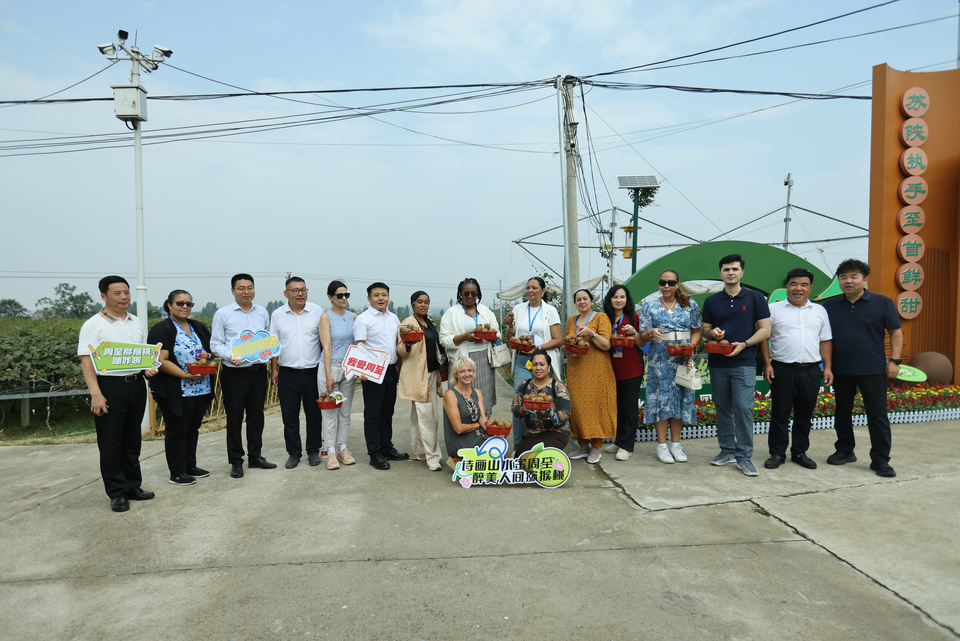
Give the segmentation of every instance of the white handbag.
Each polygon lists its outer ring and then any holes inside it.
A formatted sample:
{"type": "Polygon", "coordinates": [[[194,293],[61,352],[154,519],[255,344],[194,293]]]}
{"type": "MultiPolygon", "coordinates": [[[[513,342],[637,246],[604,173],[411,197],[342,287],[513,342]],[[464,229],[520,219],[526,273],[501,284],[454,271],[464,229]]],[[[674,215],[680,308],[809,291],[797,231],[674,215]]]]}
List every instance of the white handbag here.
{"type": "Polygon", "coordinates": [[[512,353],[507,345],[499,341],[495,343],[488,343],[488,359],[492,368],[502,367],[508,364],[512,361],[512,353]]]}
{"type": "Polygon", "coordinates": [[[702,380],[698,368],[694,366],[688,369],[685,363],[678,366],[675,377],[675,383],[682,387],[693,390],[700,390],[702,387],[702,380]]]}

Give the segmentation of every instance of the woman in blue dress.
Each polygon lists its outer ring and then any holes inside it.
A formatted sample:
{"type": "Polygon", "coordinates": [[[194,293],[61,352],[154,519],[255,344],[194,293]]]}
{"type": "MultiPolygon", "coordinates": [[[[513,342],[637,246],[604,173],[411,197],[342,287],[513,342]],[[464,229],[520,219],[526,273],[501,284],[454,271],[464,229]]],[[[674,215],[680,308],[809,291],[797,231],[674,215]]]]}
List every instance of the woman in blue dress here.
{"type": "Polygon", "coordinates": [[[659,284],[660,298],[644,303],[640,312],[641,339],[650,342],[647,369],[647,385],[644,412],[644,423],[655,425],[658,440],[657,457],[662,463],[686,462],[687,458],[680,445],[681,432],[683,424],[696,424],[695,391],[680,386],[675,383],[677,367],[685,363],[690,367],[695,366],[690,358],[670,357],[666,350],[666,343],[679,342],[698,344],[701,338],[701,317],[697,303],[679,289],[679,276],[674,270],[665,270],[660,277],[659,284]],[[671,447],[667,448],[666,441],[668,424],[670,429],[671,447]]]}

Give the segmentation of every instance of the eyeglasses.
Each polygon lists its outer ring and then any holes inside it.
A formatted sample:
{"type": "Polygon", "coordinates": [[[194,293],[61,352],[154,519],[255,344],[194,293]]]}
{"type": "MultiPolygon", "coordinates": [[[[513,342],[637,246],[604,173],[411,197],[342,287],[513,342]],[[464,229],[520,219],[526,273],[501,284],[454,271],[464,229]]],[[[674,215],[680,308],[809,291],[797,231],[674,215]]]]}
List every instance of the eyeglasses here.
{"type": "Polygon", "coordinates": [[[182,307],[193,308],[195,304],[194,302],[182,301],[175,301],[173,304],[179,307],[182,307]]]}
{"type": "Polygon", "coordinates": [[[233,290],[239,293],[251,293],[255,291],[255,287],[238,287],[233,290]]]}
{"type": "Polygon", "coordinates": [[[349,299],[350,297],[350,293],[336,293],[335,296],[338,299],[349,299]]]}
{"type": "Polygon", "coordinates": [[[308,290],[307,288],[298,288],[296,289],[289,289],[285,290],[295,295],[306,294],[307,294],[308,290]]]}
{"type": "Polygon", "coordinates": [[[677,285],[679,281],[671,279],[670,280],[660,279],[659,282],[659,286],[663,287],[666,286],[673,287],[677,285]]]}

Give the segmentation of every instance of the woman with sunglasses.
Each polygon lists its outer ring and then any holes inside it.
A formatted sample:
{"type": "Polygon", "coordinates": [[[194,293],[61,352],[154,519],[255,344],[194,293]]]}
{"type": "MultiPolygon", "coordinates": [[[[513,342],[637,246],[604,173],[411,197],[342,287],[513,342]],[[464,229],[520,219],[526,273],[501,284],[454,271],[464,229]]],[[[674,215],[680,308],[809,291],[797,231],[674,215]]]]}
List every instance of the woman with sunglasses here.
{"type": "MultiPolygon", "coordinates": [[[[560,347],[562,343],[561,320],[558,311],[544,300],[546,291],[544,278],[534,276],[527,281],[525,292],[526,302],[516,305],[505,321],[507,339],[517,336],[531,336],[537,348],[544,350],[549,354],[556,374],[559,370],[560,358],[560,347]]],[[[515,391],[526,380],[533,378],[528,366],[530,355],[517,351],[514,355],[512,371],[514,379],[515,391]]],[[[524,422],[514,417],[513,422],[513,437],[515,445],[519,444],[525,430],[524,422]]]]}
{"type": "Polygon", "coordinates": [[[188,373],[187,365],[203,358],[212,358],[210,344],[210,332],[203,324],[188,317],[194,305],[191,295],[186,290],[173,290],[162,305],[168,317],[150,329],[147,339],[148,344],[161,343],[160,364],[157,375],[149,379],[152,393],[164,419],[165,454],[170,474],[169,483],[185,487],[194,484],[196,479],[209,476],[209,472],[197,467],[196,457],[199,429],[212,397],[211,376],[188,373]]]}
{"type": "Polygon", "coordinates": [[[658,439],[657,456],[662,463],[686,462],[687,458],[680,445],[681,432],[683,424],[696,424],[695,394],[693,390],[677,385],[675,379],[678,366],[686,364],[688,368],[695,366],[690,357],[670,357],[666,350],[666,343],[677,342],[698,344],[701,338],[701,324],[700,311],[697,303],[679,289],[679,276],[675,270],[666,270],[661,275],[659,282],[660,298],[644,303],[640,312],[641,340],[651,342],[648,355],[646,399],[644,409],[644,423],[655,424],[658,439]],[[666,440],[668,424],[671,437],[671,446],[667,447],[666,440]]]}
{"type": "Polygon", "coordinates": [[[640,349],[645,343],[640,337],[638,314],[634,310],[635,306],[630,293],[623,285],[613,285],[604,297],[603,308],[611,323],[613,333],[633,338],[633,345],[626,347],[612,347],[610,351],[612,364],[616,380],[617,396],[617,426],[615,443],[606,448],[606,452],[616,452],[615,460],[622,461],[628,460],[634,450],[638,425],[638,401],[644,373],[643,357],[640,349]]]}
{"type": "Polygon", "coordinates": [[[441,470],[438,437],[438,417],[435,399],[442,395],[439,375],[447,369],[446,355],[439,342],[439,331],[429,314],[430,299],[425,291],[417,291],[411,297],[412,315],[403,320],[400,324],[419,327],[424,339],[415,343],[404,342],[402,332],[397,347],[397,354],[402,363],[400,367],[397,398],[411,401],[411,446],[409,456],[410,460],[426,460],[429,471],[441,470]]]}
{"type": "Polygon", "coordinates": [[[350,466],[356,462],[347,448],[347,441],[356,381],[344,376],[343,360],[349,347],[355,344],[353,329],[356,314],[346,309],[350,295],[345,284],[337,279],[328,284],[327,295],[332,307],[321,314],[319,330],[323,362],[318,369],[318,390],[331,395],[338,390],[344,398],[339,408],[321,410],[324,447],[328,450],[327,468],[331,470],[339,469],[341,464],[350,466]]]}
{"type": "Polygon", "coordinates": [[[567,362],[567,383],[572,401],[570,421],[571,435],[577,438],[580,448],[569,455],[572,460],[586,458],[588,463],[597,463],[602,456],[601,448],[604,440],[616,438],[617,398],[616,380],[608,352],[611,347],[612,326],[607,315],[593,308],[593,295],[588,289],[582,288],[574,293],[574,303],[579,313],[568,318],[564,335],[587,339],[590,348],[584,355],[569,355],[567,362]]]}
{"type": "MultiPolygon", "coordinates": [[[[440,326],[440,342],[446,351],[448,362],[454,362],[457,358],[469,357],[475,364],[473,386],[482,392],[486,416],[491,416],[492,408],[497,403],[495,380],[496,373],[491,364],[489,353],[491,342],[476,337],[475,333],[478,328],[482,330],[487,323],[497,334],[495,341],[500,339],[500,330],[496,315],[487,307],[481,303],[482,295],[478,281],[473,278],[466,278],[459,283],[457,291],[457,304],[447,310],[442,316],[440,326]]],[[[448,382],[448,389],[452,386],[452,382],[448,382]]]]}

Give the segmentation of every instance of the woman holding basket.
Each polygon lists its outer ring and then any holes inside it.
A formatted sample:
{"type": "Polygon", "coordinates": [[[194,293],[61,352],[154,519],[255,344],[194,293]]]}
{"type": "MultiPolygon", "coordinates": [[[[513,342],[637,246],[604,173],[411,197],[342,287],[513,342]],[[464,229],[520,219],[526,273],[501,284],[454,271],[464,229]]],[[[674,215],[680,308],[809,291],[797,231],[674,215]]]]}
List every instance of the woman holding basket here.
{"type": "Polygon", "coordinates": [[[666,342],[692,343],[695,347],[701,339],[701,327],[700,312],[697,303],[679,289],[679,277],[676,271],[666,270],[661,274],[659,282],[660,298],[644,303],[640,312],[641,339],[651,342],[648,357],[646,398],[643,421],[655,424],[658,439],[657,456],[662,463],[686,462],[687,458],[680,445],[681,432],[683,424],[696,424],[695,391],[676,384],[675,379],[678,367],[685,364],[688,369],[695,366],[690,357],[672,357],[667,353],[666,342]],[[668,450],[666,443],[668,423],[671,436],[671,444],[668,450]]]}
{"type": "MultiPolygon", "coordinates": [[[[482,391],[485,413],[489,417],[496,400],[495,371],[490,360],[490,345],[501,337],[496,315],[487,307],[481,304],[482,295],[478,281],[473,278],[466,278],[459,283],[457,291],[457,304],[446,311],[441,318],[440,329],[440,343],[446,351],[448,362],[454,362],[457,358],[469,357],[475,364],[476,370],[473,386],[482,391]],[[495,332],[492,338],[485,339],[477,337],[477,331],[495,332]]],[[[448,388],[453,387],[450,381],[448,388]]]]}
{"type": "Polygon", "coordinates": [[[346,310],[350,295],[345,284],[337,279],[328,284],[327,295],[332,307],[321,314],[319,330],[323,362],[318,369],[318,387],[321,392],[325,391],[331,395],[337,390],[342,396],[342,403],[338,408],[321,410],[324,447],[328,450],[327,469],[336,470],[342,465],[351,465],[356,462],[347,448],[347,440],[351,417],[352,405],[356,384],[355,379],[346,379],[343,365],[343,360],[349,347],[355,344],[353,327],[357,314],[346,310]]]}
{"type": "MultiPolygon", "coordinates": [[[[555,308],[543,300],[545,292],[545,281],[539,277],[533,277],[527,281],[525,293],[527,302],[516,305],[505,320],[507,338],[530,336],[535,346],[549,353],[555,372],[559,372],[560,356],[560,347],[562,340],[560,316],[555,308]]],[[[528,366],[529,354],[517,350],[514,355],[512,372],[513,371],[515,390],[526,380],[533,378],[528,366]]],[[[515,445],[519,444],[525,429],[522,421],[513,418],[513,436],[515,445]]]]}
{"type": "Polygon", "coordinates": [[[645,343],[640,336],[638,315],[634,310],[634,304],[629,291],[622,285],[614,285],[608,291],[604,299],[603,308],[611,323],[614,338],[610,339],[624,344],[612,346],[610,351],[612,364],[616,380],[617,398],[617,418],[616,441],[605,450],[616,453],[616,460],[623,461],[628,460],[634,450],[639,418],[638,400],[644,373],[643,357],[640,349],[645,343]]]}

